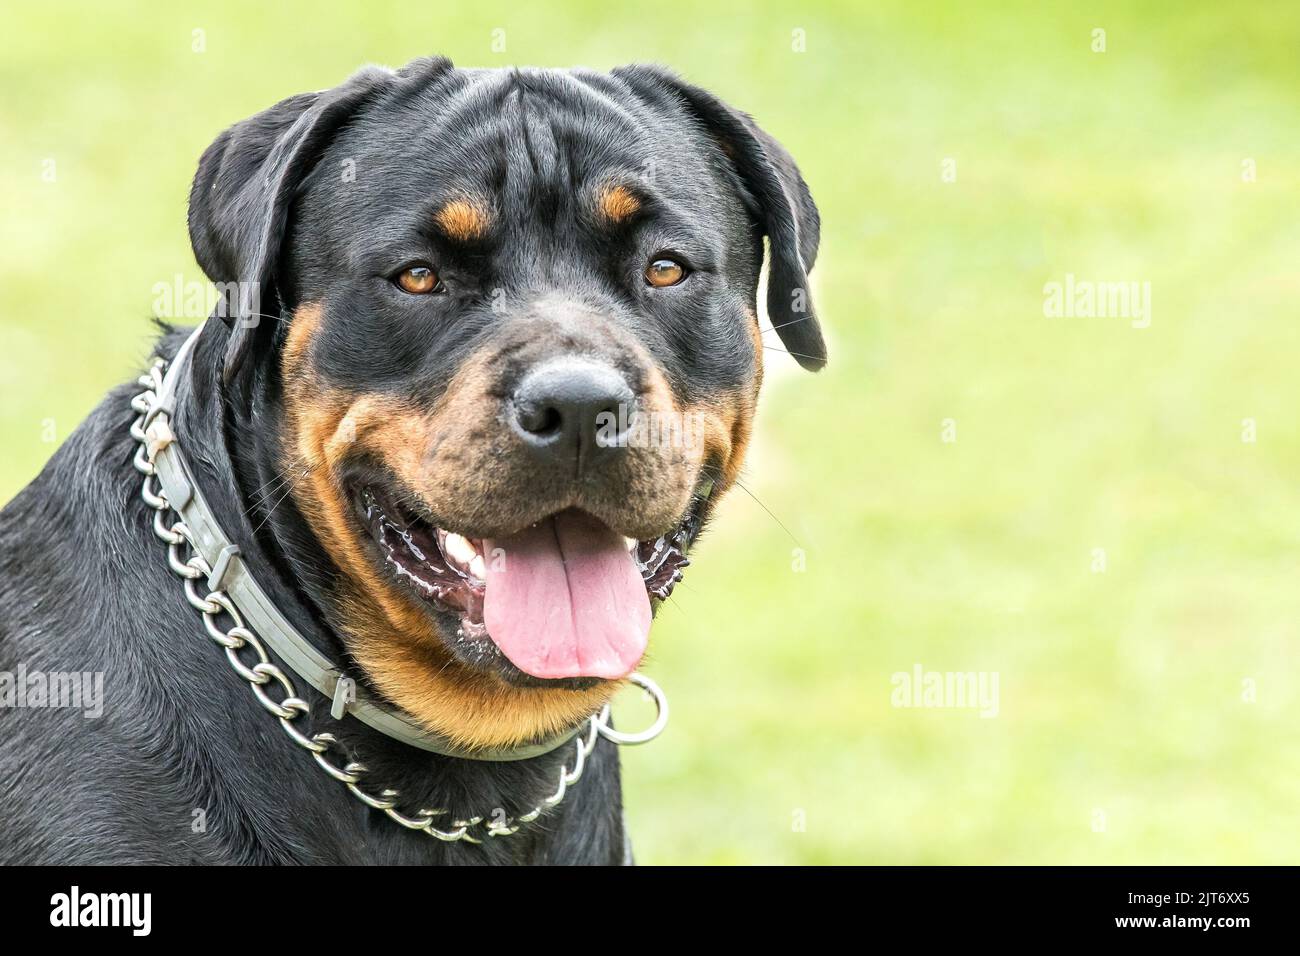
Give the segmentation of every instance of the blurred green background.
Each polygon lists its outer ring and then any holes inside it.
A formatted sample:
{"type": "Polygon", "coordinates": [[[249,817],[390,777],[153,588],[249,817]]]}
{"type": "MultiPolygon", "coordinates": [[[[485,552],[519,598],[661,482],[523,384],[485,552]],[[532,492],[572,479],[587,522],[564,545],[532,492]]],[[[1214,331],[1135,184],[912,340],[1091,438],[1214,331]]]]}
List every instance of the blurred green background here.
{"type": "Polygon", "coordinates": [[[9,3],[0,15],[0,377],[0,498],[15,493],[110,386],[127,378],[148,353],[154,283],[198,279],[183,224],[188,185],[199,154],[222,128],[292,93],[334,85],[366,61],[394,65],[437,51],[464,65],[665,63],[752,113],[799,159],[825,223],[814,286],[831,345],[831,367],[819,377],[799,372],[769,332],[769,379],[749,468],[656,628],[650,673],[669,690],[674,720],[659,742],[624,754],[630,824],[642,863],[1295,863],[1300,845],[1300,731],[1296,653],[1300,613],[1300,380],[1300,123],[1300,7],[1290,3],[1091,5],[875,3],[552,3],[269,4],[265,0],[208,5],[9,3]],[[1138,330],[1125,318],[1045,318],[1043,287],[1065,278],[1152,283],[1151,326],[1138,330]],[[891,707],[892,673],[924,669],[998,673],[999,713],[891,707]]]}

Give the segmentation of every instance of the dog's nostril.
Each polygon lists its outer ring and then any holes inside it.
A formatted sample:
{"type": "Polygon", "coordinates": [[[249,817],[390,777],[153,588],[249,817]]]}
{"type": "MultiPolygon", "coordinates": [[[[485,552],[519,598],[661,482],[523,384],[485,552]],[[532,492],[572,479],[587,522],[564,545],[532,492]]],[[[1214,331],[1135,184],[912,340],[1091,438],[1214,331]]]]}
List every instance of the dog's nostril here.
{"type": "Polygon", "coordinates": [[[623,446],[619,440],[633,415],[634,394],[620,373],[611,366],[588,358],[566,357],[552,360],[530,371],[515,390],[510,406],[510,421],[519,437],[539,457],[562,467],[576,466],[579,470],[614,455],[623,446]]]}
{"type": "Polygon", "coordinates": [[[560,411],[553,406],[525,403],[516,407],[516,419],[521,429],[530,434],[543,438],[551,437],[557,434],[562,428],[563,417],[560,411]]]}

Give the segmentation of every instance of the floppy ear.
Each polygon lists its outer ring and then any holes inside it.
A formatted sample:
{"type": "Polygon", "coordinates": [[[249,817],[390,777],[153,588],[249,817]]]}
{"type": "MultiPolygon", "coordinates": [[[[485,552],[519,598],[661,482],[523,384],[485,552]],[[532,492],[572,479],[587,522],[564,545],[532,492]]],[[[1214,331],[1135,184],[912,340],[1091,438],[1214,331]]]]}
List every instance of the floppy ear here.
{"type": "Polygon", "coordinates": [[[438,57],[414,62],[396,74],[380,67],[368,67],[333,89],[291,97],[223,132],[202,156],[189,198],[188,228],[196,261],[218,288],[219,300],[216,313],[229,328],[222,379],[228,383],[243,367],[262,328],[273,330],[281,306],[276,281],[276,271],[294,194],[334,134],[374,95],[402,80],[425,79],[452,68],[450,62],[438,57]]]}
{"type": "Polygon", "coordinates": [[[613,71],[616,75],[644,94],[646,84],[675,96],[705,125],[734,165],[744,188],[746,204],[769,240],[768,317],[783,343],[801,366],[814,372],[826,366],[826,345],[812,304],[807,275],[816,260],[821,220],[808,188],[790,154],[748,115],[731,107],[704,90],[686,83],[665,69],[639,65],[613,71]]]}

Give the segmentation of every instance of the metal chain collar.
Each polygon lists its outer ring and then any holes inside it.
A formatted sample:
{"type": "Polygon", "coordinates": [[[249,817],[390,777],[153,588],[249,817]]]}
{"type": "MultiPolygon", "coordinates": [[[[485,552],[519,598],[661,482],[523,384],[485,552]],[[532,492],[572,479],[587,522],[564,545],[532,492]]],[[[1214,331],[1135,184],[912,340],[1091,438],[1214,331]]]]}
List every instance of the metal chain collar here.
{"type": "MultiPolygon", "coordinates": [[[[450,816],[450,810],[420,808],[413,813],[400,812],[401,793],[386,787],[377,796],[361,788],[360,782],[368,770],[364,764],[351,760],[340,766],[327,755],[333,752],[348,757],[334,735],[323,731],[308,738],[294,722],[309,714],[311,705],[298,695],[291,678],[270,658],[262,641],[247,626],[230,597],[221,589],[201,593],[197,583],[212,573],[208,561],[198,552],[190,530],[171,507],[161,486],[157,487],[149,437],[144,424],[159,401],[167,361],[158,357],[148,372],[137,379],[144,390],[133,397],[130,405],[138,414],[129,431],[139,444],[132,464],[143,475],[141,497],[153,511],[153,531],[168,547],[167,558],[171,570],[183,580],[187,602],[200,612],[208,637],[224,649],[231,668],[249,684],[260,705],[279,719],[282,729],[294,743],[306,750],[328,775],[346,786],[352,795],[368,807],[382,811],[398,824],[444,842],[482,843],[481,836],[495,837],[512,835],[564,800],[568,788],[578,782],[599,734],[616,743],[640,743],[656,735],[668,717],[664,707],[653,727],[639,734],[622,734],[609,726],[609,704],[590,718],[587,732],[576,737],[572,770],[562,764],[556,790],[531,810],[512,818],[499,809],[491,815],[448,820],[445,829],[435,825],[436,819],[450,816]],[[235,623],[224,630],[218,620],[224,615],[235,623]],[[285,694],[279,701],[273,698],[274,684],[285,694]],[[257,659],[249,663],[249,650],[257,659]],[[177,519],[168,524],[169,513],[177,519]]],[[[630,678],[659,698],[658,688],[647,678],[636,673],[630,678]]]]}

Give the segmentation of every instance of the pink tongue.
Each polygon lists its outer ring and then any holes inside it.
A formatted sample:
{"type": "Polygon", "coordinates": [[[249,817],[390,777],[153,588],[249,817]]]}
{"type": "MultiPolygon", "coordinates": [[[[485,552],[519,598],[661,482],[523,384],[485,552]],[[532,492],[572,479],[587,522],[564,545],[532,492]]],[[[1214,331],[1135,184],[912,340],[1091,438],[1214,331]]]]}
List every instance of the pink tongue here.
{"type": "Polygon", "coordinates": [[[618,679],[634,670],[645,652],[651,620],[649,600],[641,574],[621,537],[595,518],[578,511],[565,511],[505,539],[484,540],[484,557],[488,568],[484,604],[484,620],[490,637],[515,666],[531,675],[547,679],[584,676],[618,679]]]}

